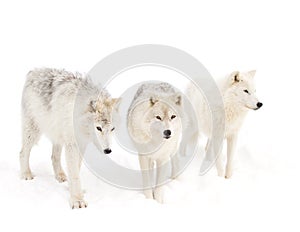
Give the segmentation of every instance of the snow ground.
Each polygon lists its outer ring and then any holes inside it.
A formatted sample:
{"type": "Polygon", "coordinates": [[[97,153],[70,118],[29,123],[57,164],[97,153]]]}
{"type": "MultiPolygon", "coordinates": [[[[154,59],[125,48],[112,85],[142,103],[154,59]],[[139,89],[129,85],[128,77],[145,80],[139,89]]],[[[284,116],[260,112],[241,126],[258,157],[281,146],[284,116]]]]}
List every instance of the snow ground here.
{"type": "Polygon", "coordinates": [[[106,228],[113,231],[123,229],[135,231],[143,228],[147,231],[151,231],[157,228],[158,224],[167,230],[186,230],[193,231],[203,227],[210,231],[221,230],[225,227],[230,227],[232,231],[258,231],[274,229],[285,229],[289,231],[294,231],[298,216],[291,210],[299,208],[299,189],[293,187],[298,181],[299,174],[296,167],[287,169],[283,168],[287,164],[273,154],[269,154],[272,159],[263,158],[261,162],[260,156],[268,156],[268,154],[249,149],[245,146],[239,147],[239,161],[233,177],[230,181],[216,176],[216,171],[212,170],[204,176],[198,176],[200,157],[196,157],[186,171],[178,179],[166,185],[166,204],[162,205],[152,200],[146,200],[141,192],[120,189],[105,183],[97,178],[84,166],[81,174],[83,186],[86,192],[86,198],[89,204],[88,209],[76,210],[70,210],[68,203],[67,183],[59,184],[54,178],[50,161],[50,154],[41,154],[46,146],[50,152],[50,147],[47,141],[43,140],[34,150],[32,156],[32,169],[36,177],[31,181],[24,181],[19,179],[19,172],[17,154],[1,160],[0,175],[1,188],[0,193],[2,201],[1,205],[3,224],[13,231],[19,228],[26,228],[32,231],[40,230],[47,231],[52,231],[59,228],[97,231],[106,228]],[[283,218],[289,215],[288,220],[283,218]]]}

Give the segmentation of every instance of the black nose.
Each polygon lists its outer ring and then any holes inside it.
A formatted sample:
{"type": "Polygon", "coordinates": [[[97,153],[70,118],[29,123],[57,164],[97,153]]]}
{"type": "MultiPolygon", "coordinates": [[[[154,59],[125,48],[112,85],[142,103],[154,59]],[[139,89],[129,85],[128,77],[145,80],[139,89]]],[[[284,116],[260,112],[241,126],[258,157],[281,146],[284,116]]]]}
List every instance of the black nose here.
{"type": "Polygon", "coordinates": [[[109,149],[105,149],[104,152],[104,154],[109,154],[113,151],[112,150],[108,148],[109,149]]]}
{"type": "Polygon", "coordinates": [[[263,103],[259,102],[258,101],[257,106],[259,108],[263,106],[263,103]]]}
{"type": "Polygon", "coordinates": [[[169,137],[171,135],[171,131],[170,130],[166,130],[162,133],[166,136],[169,137]]]}

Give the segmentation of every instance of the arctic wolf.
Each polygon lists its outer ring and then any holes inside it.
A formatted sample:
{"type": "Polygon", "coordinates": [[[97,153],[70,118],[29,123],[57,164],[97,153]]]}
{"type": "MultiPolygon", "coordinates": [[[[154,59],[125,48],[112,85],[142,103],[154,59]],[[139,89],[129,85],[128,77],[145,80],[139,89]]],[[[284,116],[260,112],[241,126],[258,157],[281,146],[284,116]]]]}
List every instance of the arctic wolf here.
{"type": "Polygon", "coordinates": [[[147,83],[140,86],[135,95],[128,112],[127,123],[129,134],[139,154],[139,159],[143,180],[143,187],[146,198],[155,199],[162,204],[164,200],[162,184],[168,179],[168,169],[166,163],[174,156],[178,149],[181,137],[182,129],[181,117],[182,107],[182,97],[180,93],[175,90],[172,86],[167,83],[147,83]],[[156,181],[152,182],[152,170],[156,170],[156,181]],[[156,164],[156,169],[154,168],[156,164]]]}
{"type": "Polygon", "coordinates": [[[100,88],[94,85],[89,78],[84,77],[80,74],[75,74],[62,70],[44,68],[42,69],[36,69],[28,73],[26,82],[24,88],[22,102],[22,116],[23,126],[22,130],[23,140],[23,145],[20,154],[20,159],[21,177],[26,180],[33,179],[29,164],[30,151],[34,144],[38,142],[41,134],[45,134],[51,141],[53,145],[52,152],[52,163],[56,179],[60,182],[64,182],[67,178],[61,166],[61,154],[62,148],[64,145],[67,166],[70,197],[70,204],[72,208],[82,208],[88,206],[84,200],[80,182],[79,174],[82,158],[80,152],[85,150],[88,143],[92,142],[106,154],[111,153],[110,141],[112,132],[114,129],[112,122],[112,111],[120,99],[113,99],[106,90],[100,88]],[[76,119],[81,124],[76,126],[78,128],[75,135],[75,123],[76,119]],[[77,104],[75,108],[75,99],[77,104]]]}
{"type": "MultiPolygon", "coordinates": [[[[231,73],[226,79],[221,82],[219,86],[223,99],[225,114],[225,138],[227,141],[227,161],[225,171],[225,178],[229,178],[232,176],[233,168],[233,161],[236,145],[238,134],[246,115],[249,110],[256,110],[262,107],[263,103],[259,102],[256,96],[256,91],[254,81],[254,76],[256,71],[245,72],[244,73],[236,71],[231,73]]],[[[203,96],[197,92],[191,83],[187,90],[187,93],[196,112],[200,129],[200,133],[204,133],[208,138],[211,134],[211,113],[207,104],[203,96]]],[[[220,156],[217,160],[216,164],[219,176],[224,176],[224,169],[220,156]]],[[[209,138],[206,148],[207,148],[209,142],[211,138],[209,138]]],[[[197,135],[193,137],[197,139],[197,135]]]]}

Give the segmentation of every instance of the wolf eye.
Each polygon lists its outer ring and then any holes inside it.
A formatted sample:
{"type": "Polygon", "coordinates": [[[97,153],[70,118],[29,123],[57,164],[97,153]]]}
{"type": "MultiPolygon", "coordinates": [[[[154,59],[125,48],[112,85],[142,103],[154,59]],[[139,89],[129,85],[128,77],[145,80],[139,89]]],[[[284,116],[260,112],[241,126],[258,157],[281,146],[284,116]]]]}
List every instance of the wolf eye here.
{"type": "Polygon", "coordinates": [[[176,118],[176,115],[172,115],[171,118],[172,119],[176,118]]]}
{"type": "Polygon", "coordinates": [[[161,120],[162,120],[160,116],[156,116],[156,119],[161,120]]]}
{"type": "Polygon", "coordinates": [[[110,130],[113,131],[115,130],[115,127],[114,127],[110,130]]]}
{"type": "Polygon", "coordinates": [[[99,126],[95,128],[97,129],[97,130],[101,132],[102,132],[102,128],[99,126]]]}
{"type": "Polygon", "coordinates": [[[244,91],[245,93],[249,94],[249,92],[246,88],[244,91]]]}

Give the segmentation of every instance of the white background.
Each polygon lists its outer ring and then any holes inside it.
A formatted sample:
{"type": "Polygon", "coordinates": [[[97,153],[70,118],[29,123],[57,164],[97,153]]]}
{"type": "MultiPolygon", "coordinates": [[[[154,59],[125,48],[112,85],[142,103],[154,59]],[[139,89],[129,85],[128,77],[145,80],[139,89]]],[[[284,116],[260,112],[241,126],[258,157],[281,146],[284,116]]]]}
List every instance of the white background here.
{"type": "Polygon", "coordinates": [[[300,17],[297,1],[218,1],[214,0],[208,1],[94,1],[16,1],[0,2],[1,119],[0,190],[0,209],[1,231],[53,231],[57,230],[112,231],[120,230],[143,231],[235,231],[269,231],[274,230],[299,231],[299,209],[300,205],[298,133],[299,129],[299,66],[300,42],[299,27],[300,17]],[[198,176],[197,157],[187,172],[182,178],[169,184],[167,194],[169,202],[163,205],[145,199],[141,193],[123,190],[105,184],[92,175],[85,167],[82,171],[82,180],[89,206],[86,210],[69,210],[67,184],[58,184],[53,177],[50,160],[51,144],[44,138],[32,152],[31,166],[36,177],[34,181],[26,182],[19,179],[18,155],[21,148],[20,101],[26,73],[34,67],[47,67],[64,68],[71,71],[87,72],[103,57],[124,47],[147,43],[165,44],[179,48],[191,54],[204,64],[213,76],[223,76],[231,71],[257,69],[257,93],[264,106],[260,111],[250,112],[242,131],[238,149],[236,170],[231,181],[216,177],[215,169],[202,177],[198,176]]]}

